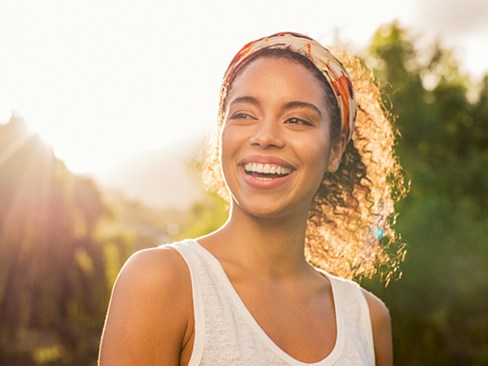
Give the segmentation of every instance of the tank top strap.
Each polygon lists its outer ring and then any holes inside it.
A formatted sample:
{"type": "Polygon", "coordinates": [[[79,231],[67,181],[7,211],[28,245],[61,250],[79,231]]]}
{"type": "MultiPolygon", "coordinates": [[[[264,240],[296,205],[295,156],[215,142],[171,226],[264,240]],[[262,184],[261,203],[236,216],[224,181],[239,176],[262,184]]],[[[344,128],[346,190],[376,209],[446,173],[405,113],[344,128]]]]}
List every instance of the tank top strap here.
{"type": "Polygon", "coordinates": [[[371,318],[368,304],[361,288],[356,282],[338,277],[321,270],[318,271],[322,273],[330,280],[334,289],[334,294],[336,305],[336,309],[340,309],[341,315],[344,321],[345,335],[348,339],[347,343],[355,342],[357,348],[362,354],[363,359],[368,360],[371,364],[375,364],[374,345],[371,318]],[[354,335],[353,332],[359,333],[354,335]]]}
{"type": "Polygon", "coordinates": [[[196,366],[200,364],[204,348],[204,340],[206,336],[205,317],[205,313],[202,290],[209,281],[208,277],[208,273],[205,268],[205,264],[195,251],[191,247],[193,241],[185,240],[178,242],[164,245],[164,247],[170,247],[176,250],[184,260],[189,270],[191,279],[192,293],[194,312],[194,322],[195,330],[194,343],[191,357],[188,366],[196,366]]]}

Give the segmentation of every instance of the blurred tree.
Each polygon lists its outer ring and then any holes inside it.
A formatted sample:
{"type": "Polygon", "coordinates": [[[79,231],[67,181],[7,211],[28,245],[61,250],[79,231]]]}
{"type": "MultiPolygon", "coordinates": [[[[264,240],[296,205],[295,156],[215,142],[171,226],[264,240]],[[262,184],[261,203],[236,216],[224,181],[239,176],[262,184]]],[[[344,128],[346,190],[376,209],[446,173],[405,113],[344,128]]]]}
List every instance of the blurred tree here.
{"type": "Polygon", "coordinates": [[[396,365],[488,365],[488,281],[488,204],[488,161],[487,157],[488,105],[487,76],[483,80],[477,101],[471,103],[468,97],[473,88],[468,78],[462,75],[453,54],[436,45],[421,53],[417,52],[407,32],[395,22],[379,28],[372,41],[366,59],[372,66],[388,98],[384,103],[393,109],[402,136],[398,147],[401,159],[412,181],[411,194],[399,204],[400,213],[398,226],[409,245],[407,259],[403,267],[404,278],[385,289],[371,282],[365,283],[383,297],[390,308],[393,318],[396,365]]]}
{"type": "Polygon", "coordinates": [[[227,216],[227,204],[217,193],[207,192],[203,200],[194,203],[189,209],[185,220],[183,223],[183,228],[177,237],[178,239],[195,238],[209,233],[216,230],[225,223],[227,216]]]}
{"type": "MultiPolygon", "coordinates": [[[[29,131],[24,122],[14,116],[8,124],[0,126],[0,363],[14,365],[20,359],[19,364],[26,365],[57,359],[62,364],[73,364],[74,360],[93,353],[96,348],[112,283],[106,272],[107,263],[114,260],[114,252],[107,251],[103,242],[96,239],[97,224],[102,217],[108,217],[110,213],[92,180],[72,175],[62,163],[55,158],[50,148],[36,135],[29,131]]],[[[127,243],[118,241],[119,249],[127,243]]]]}

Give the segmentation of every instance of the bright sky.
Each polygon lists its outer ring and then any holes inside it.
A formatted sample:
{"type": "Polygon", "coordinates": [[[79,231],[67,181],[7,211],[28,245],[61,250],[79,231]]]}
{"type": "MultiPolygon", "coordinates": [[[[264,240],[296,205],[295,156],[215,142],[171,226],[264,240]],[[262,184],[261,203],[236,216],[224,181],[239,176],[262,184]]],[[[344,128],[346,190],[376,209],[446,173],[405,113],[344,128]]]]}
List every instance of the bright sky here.
{"type": "Polygon", "coordinates": [[[189,136],[203,135],[212,129],[217,111],[217,98],[221,77],[232,56],[246,42],[278,31],[291,30],[307,34],[326,44],[332,44],[338,39],[353,49],[362,49],[378,27],[395,19],[413,30],[420,38],[440,36],[443,43],[460,53],[464,69],[477,78],[488,69],[488,2],[475,0],[343,0],[339,1],[319,0],[199,0],[111,0],[1,0],[0,5],[0,121],[7,122],[13,110],[20,115],[53,146],[57,156],[65,161],[72,170],[96,175],[135,152],[187,140],[189,136]]]}

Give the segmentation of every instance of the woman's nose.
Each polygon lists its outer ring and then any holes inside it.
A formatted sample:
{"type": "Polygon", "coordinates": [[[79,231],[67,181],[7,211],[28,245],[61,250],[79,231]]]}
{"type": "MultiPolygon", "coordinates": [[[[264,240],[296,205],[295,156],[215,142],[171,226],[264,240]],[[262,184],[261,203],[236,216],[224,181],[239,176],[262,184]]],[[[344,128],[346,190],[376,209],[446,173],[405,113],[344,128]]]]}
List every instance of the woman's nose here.
{"type": "Polygon", "coordinates": [[[256,124],[256,129],[250,140],[251,145],[254,145],[263,148],[275,147],[280,148],[284,147],[285,142],[282,135],[282,131],[280,129],[280,125],[274,119],[268,118],[262,120],[256,124]]]}

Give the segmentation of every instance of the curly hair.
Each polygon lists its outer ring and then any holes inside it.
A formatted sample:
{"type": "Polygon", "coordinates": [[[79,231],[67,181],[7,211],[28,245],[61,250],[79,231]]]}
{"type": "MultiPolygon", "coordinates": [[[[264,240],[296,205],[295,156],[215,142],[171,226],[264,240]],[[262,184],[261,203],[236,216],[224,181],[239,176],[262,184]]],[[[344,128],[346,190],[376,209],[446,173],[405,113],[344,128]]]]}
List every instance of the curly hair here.
{"type": "MultiPolygon", "coordinates": [[[[407,188],[402,169],[394,150],[395,143],[398,133],[392,123],[392,115],[384,108],[379,88],[375,82],[372,73],[365,68],[357,58],[342,53],[339,58],[349,74],[355,91],[357,110],[355,126],[352,139],[346,146],[340,166],[336,172],[325,174],[321,185],[315,195],[309,211],[305,243],[305,254],[308,261],[314,266],[341,277],[359,280],[379,273],[387,283],[394,277],[400,277],[399,264],[403,261],[405,254],[405,247],[394,227],[396,216],[394,203],[406,194],[407,188]]],[[[210,143],[208,156],[204,166],[204,181],[207,187],[216,192],[229,202],[229,193],[224,183],[220,166],[219,149],[219,135],[224,122],[224,112],[227,96],[233,81],[245,68],[255,60],[262,57],[279,57],[289,59],[306,67],[321,82],[332,122],[330,130],[332,141],[337,141],[340,135],[340,111],[330,85],[322,74],[306,56],[286,49],[268,49],[260,52],[250,59],[238,71],[233,79],[222,85],[220,97],[217,134],[210,143]]]]}

